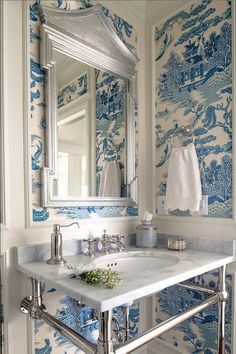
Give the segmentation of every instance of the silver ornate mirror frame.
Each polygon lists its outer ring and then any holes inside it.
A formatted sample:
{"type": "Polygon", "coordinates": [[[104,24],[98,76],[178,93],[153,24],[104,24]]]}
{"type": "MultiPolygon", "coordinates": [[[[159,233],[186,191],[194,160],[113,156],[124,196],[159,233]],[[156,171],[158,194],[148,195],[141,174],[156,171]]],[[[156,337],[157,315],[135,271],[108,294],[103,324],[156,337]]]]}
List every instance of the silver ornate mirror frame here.
{"type": "Polygon", "coordinates": [[[125,45],[121,40],[105,15],[100,4],[87,9],[67,11],[42,7],[42,13],[43,23],[41,27],[41,37],[40,58],[41,64],[46,71],[46,84],[45,88],[46,106],[46,156],[45,167],[41,169],[41,179],[42,183],[41,202],[42,206],[46,207],[93,206],[123,206],[132,205],[137,202],[137,180],[135,164],[135,126],[134,111],[137,100],[135,96],[137,83],[136,82],[136,65],[139,60],[125,45]],[[94,197],[63,197],[53,196],[52,182],[57,176],[57,109],[56,86],[56,64],[53,58],[53,49],[80,61],[104,71],[112,72],[118,76],[129,80],[127,100],[127,183],[129,196],[124,198],[94,197]]]}

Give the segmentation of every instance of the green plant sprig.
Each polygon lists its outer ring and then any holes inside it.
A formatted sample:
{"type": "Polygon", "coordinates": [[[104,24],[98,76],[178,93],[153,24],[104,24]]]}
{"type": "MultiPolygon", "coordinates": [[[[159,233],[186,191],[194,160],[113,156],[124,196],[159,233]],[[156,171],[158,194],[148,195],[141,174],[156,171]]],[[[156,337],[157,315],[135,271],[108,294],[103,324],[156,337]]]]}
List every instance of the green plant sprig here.
{"type": "Polygon", "coordinates": [[[89,284],[104,286],[106,288],[112,289],[117,286],[121,283],[121,279],[116,271],[115,271],[99,268],[88,271],[84,272],[85,273],[80,274],[80,278],[84,281],[89,284]]]}

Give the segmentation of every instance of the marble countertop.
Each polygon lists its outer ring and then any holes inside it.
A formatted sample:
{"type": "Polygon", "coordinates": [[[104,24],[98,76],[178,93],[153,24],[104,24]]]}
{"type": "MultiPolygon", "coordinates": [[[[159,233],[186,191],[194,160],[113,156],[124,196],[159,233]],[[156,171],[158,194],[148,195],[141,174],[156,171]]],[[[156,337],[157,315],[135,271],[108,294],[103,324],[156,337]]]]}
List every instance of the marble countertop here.
{"type": "MultiPolygon", "coordinates": [[[[236,257],[232,248],[232,254],[206,252],[194,249],[194,250],[189,249],[182,252],[171,251],[159,248],[149,249],[150,254],[166,259],[175,257],[175,262],[170,264],[168,267],[160,269],[148,269],[139,270],[135,275],[135,272],[121,272],[122,283],[114,289],[107,289],[96,286],[88,285],[81,280],[76,278],[70,278],[65,272],[63,266],[57,265],[48,265],[45,260],[40,260],[32,261],[18,255],[23,252],[19,246],[18,253],[17,269],[26,275],[35,278],[44,283],[47,288],[53,287],[67,295],[72,297],[102,312],[143,297],[151,295],[162,290],[167,287],[189,279],[195,276],[199,275],[235,261],[236,257]]],[[[80,254],[73,254],[65,257],[67,261],[67,265],[75,266],[81,263],[86,263],[90,262],[90,257],[80,254]]],[[[133,250],[140,251],[140,248],[130,248],[125,251],[133,250]]]]}

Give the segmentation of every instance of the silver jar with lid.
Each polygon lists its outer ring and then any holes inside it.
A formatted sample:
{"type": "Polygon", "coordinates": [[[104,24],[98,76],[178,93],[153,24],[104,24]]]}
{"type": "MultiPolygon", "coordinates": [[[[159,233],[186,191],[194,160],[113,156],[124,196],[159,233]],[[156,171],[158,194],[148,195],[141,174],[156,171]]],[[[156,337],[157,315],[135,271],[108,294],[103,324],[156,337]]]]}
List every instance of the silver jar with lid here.
{"type": "Polygon", "coordinates": [[[157,246],[157,228],[153,225],[152,221],[140,221],[143,223],[136,227],[137,232],[136,233],[136,245],[137,247],[148,248],[153,248],[157,246]]]}

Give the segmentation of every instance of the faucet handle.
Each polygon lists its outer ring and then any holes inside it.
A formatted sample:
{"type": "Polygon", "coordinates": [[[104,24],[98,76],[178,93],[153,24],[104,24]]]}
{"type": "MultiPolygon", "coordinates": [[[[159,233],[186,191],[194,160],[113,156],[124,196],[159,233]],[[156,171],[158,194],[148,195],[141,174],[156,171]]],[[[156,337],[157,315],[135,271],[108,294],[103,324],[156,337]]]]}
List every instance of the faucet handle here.
{"type": "Polygon", "coordinates": [[[110,238],[112,238],[108,235],[107,230],[103,230],[103,235],[102,233],[101,241],[104,243],[108,243],[110,238]]]}
{"type": "Polygon", "coordinates": [[[118,241],[122,241],[120,240],[124,239],[125,236],[120,234],[116,234],[112,236],[118,241]]]}
{"type": "Polygon", "coordinates": [[[110,246],[109,241],[110,241],[110,237],[107,232],[107,230],[103,230],[103,234],[102,235],[99,239],[101,242],[101,246],[102,244],[100,252],[107,254],[111,253],[110,252],[110,248],[109,250],[110,246]]]}
{"type": "Polygon", "coordinates": [[[114,238],[116,243],[117,243],[118,251],[120,252],[124,250],[125,250],[125,246],[122,240],[123,240],[125,236],[120,234],[117,234],[112,237],[114,238]]]}
{"type": "Polygon", "coordinates": [[[99,238],[94,238],[90,237],[87,239],[83,239],[83,242],[87,242],[88,246],[88,252],[87,250],[86,255],[91,256],[89,257],[94,257],[95,253],[94,248],[94,241],[95,243],[98,239],[99,238]]]}
{"type": "Polygon", "coordinates": [[[90,238],[84,239],[83,238],[83,242],[87,242],[89,245],[89,243],[94,244],[92,243],[99,240],[98,236],[97,238],[88,237],[90,238]]]}

